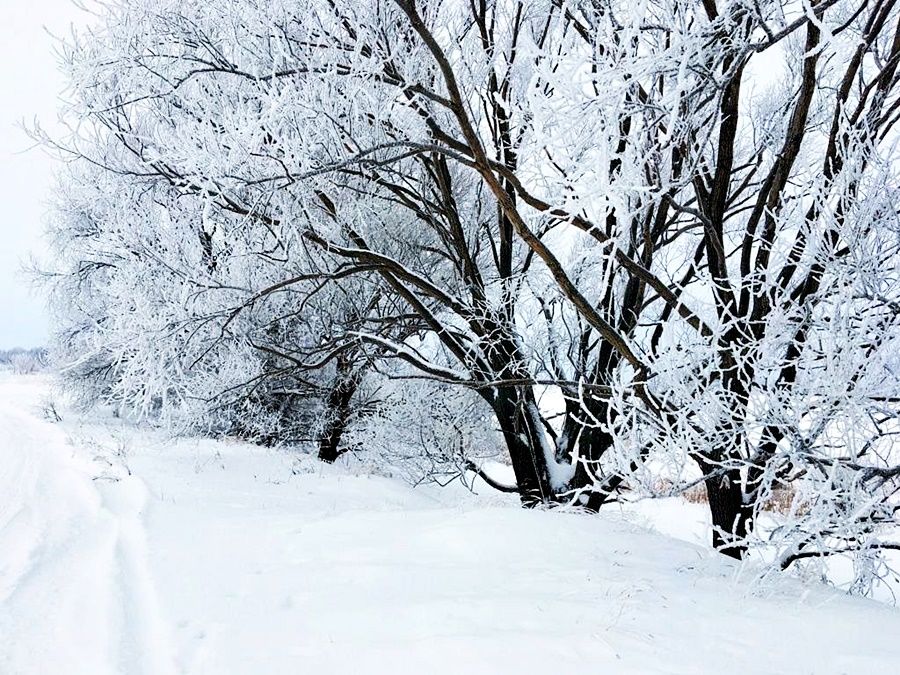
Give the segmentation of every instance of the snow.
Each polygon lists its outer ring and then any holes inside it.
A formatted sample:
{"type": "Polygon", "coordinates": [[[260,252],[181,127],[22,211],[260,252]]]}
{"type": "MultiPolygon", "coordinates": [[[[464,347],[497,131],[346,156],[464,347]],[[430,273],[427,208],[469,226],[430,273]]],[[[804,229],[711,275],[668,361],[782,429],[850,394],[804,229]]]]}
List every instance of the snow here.
{"type": "Polygon", "coordinates": [[[44,420],[38,411],[53,382],[44,376],[0,376],[0,674],[29,674],[478,673],[893,673],[899,658],[900,610],[784,576],[763,589],[748,584],[735,563],[641,525],[647,519],[678,535],[678,509],[667,500],[636,513],[614,511],[598,516],[519,509],[514,498],[482,489],[475,496],[460,488],[410,488],[398,481],[320,464],[304,456],[237,443],[173,439],[110,419],[82,418],[67,409],[60,424],[44,420]]]}

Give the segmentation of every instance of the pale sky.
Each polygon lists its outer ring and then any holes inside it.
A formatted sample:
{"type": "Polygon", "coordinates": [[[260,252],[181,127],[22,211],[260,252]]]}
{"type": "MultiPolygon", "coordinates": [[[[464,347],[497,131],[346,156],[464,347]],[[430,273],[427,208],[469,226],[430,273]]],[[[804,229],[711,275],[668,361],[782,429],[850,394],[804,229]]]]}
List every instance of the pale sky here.
{"type": "Polygon", "coordinates": [[[41,149],[26,150],[33,144],[18,126],[23,121],[30,124],[36,117],[44,128],[52,132],[55,126],[58,97],[64,86],[53,51],[53,39],[47,32],[65,36],[73,23],[84,23],[86,15],[70,0],[0,0],[0,342],[0,349],[43,345],[47,339],[48,325],[43,299],[30,289],[30,283],[20,270],[31,254],[43,255],[42,236],[53,162],[41,149]]]}

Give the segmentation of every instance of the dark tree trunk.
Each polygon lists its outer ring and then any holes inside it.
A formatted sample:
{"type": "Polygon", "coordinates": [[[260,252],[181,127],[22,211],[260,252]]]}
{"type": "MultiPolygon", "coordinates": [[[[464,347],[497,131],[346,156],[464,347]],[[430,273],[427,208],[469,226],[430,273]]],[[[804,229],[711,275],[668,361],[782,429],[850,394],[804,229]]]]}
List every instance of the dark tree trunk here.
{"type": "Polygon", "coordinates": [[[577,452],[578,461],[575,467],[575,473],[567,488],[581,492],[579,506],[588,510],[596,512],[605,504],[610,495],[608,490],[596,489],[598,481],[602,478],[604,487],[608,487],[608,477],[600,477],[600,460],[612,445],[612,438],[607,431],[595,425],[595,421],[605,421],[608,413],[608,407],[605,401],[595,400],[588,404],[588,411],[583,410],[579,402],[573,401],[567,404],[567,415],[563,429],[562,438],[567,447],[559,448],[566,460],[571,461],[577,452]],[[588,425],[584,424],[586,419],[592,422],[588,425]]]}
{"type": "Polygon", "coordinates": [[[533,394],[529,387],[497,387],[493,396],[488,399],[504,437],[516,478],[519,492],[523,505],[531,507],[552,501],[554,496],[549,477],[543,445],[545,431],[533,414],[537,409],[533,394]]]}
{"type": "Polygon", "coordinates": [[[713,448],[710,454],[696,457],[698,464],[706,477],[705,483],[713,530],[713,546],[720,552],[732,558],[742,559],[747,551],[746,538],[753,526],[754,504],[745,503],[741,472],[735,467],[743,463],[741,447],[744,439],[741,429],[741,421],[746,417],[753,374],[751,354],[746,340],[747,330],[740,330],[736,326],[726,332],[719,350],[719,360],[723,389],[727,392],[730,409],[727,416],[723,420],[718,434],[721,439],[731,439],[713,448]]]}
{"type": "MultiPolygon", "coordinates": [[[[596,489],[600,459],[612,445],[612,437],[602,429],[592,427],[583,430],[578,443],[578,450],[579,460],[572,482],[571,488],[584,490],[580,506],[588,510],[596,512],[605,504],[610,495],[608,490],[596,489]]],[[[607,481],[604,486],[609,486],[607,481]]]]}
{"type": "MultiPolygon", "coordinates": [[[[349,416],[349,405],[339,405],[330,409],[328,419],[319,442],[318,458],[322,461],[332,463],[345,451],[340,445],[342,437],[347,425],[349,416]]],[[[351,394],[346,397],[348,404],[351,394]]]]}
{"type": "MultiPolygon", "coordinates": [[[[591,511],[599,511],[622,481],[623,475],[602,476],[600,462],[613,443],[613,438],[601,425],[611,422],[611,412],[608,400],[588,395],[583,398],[570,398],[566,404],[566,418],[563,428],[562,440],[567,446],[559,450],[571,462],[577,452],[578,461],[568,489],[580,491],[579,506],[591,511]]],[[[621,361],[620,355],[605,341],[600,344],[597,360],[591,378],[591,382],[607,384],[621,361]]],[[[631,308],[640,302],[643,287],[632,278],[627,285],[622,309],[623,315],[618,325],[624,333],[630,333],[638,316],[631,308]]],[[[611,302],[611,289],[607,289],[606,303],[611,302]]]]}
{"type": "Polygon", "coordinates": [[[723,475],[714,473],[714,469],[708,469],[707,473],[712,474],[706,479],[705,483],[713,527],[713,546],[720,552],[730,557],[738,559],[743,558],[747,550],[745,539],[752,529],[753,523],[753,506],[744,503],[741,477],[737,470],[728,471],[723,475]]]}
{"type": "Polygon", "coordinates": [[[359,384],[359,374],[349,372],[350,366],[339,363],[339,379],[326,398],[326,419],[319,442],[318,458],[322,461],[332,463],[346,450],[341,447],[341,440],[352,415],[351,402],[359,384]]]}

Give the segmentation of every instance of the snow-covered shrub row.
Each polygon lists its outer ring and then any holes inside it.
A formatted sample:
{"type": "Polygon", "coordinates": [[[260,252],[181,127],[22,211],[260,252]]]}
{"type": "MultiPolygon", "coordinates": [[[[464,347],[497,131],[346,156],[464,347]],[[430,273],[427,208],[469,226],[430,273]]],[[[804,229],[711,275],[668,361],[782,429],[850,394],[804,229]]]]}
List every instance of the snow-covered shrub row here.
{"type": "Polygon", "coordinates": [[[40,348],[32,348],[30,349],[18,348],[6,350],[0,350],[0,369],[6,368],[17,374],[29,374],[44,371],[47,366],[47,353],[46,349],[40,348]]]}
{"type": "Polygon", "coordinates": [[[758,547],[780,568],[842,552],[864,561],[893,544],[898,467],[892,444],[900,395],[895,374],[900,300],[896,171],[891,159],[896,137],[900,12],[891,0],[644,2],[336,0],[117,0],[106,5],[101,26],[76,38],[63,55],[71,84],[71,136],[51,142],[66,159],[53,234],[60,257],[52,292],[59,321],[59,353],[73,385],[143,415],[184,417],[199,426],[274,442],[312,440],[327,461],[346,450],[395,452],[414,481],[504,450],[525,505],[565,503],[596,511],[621,493],[649,494],[662,476],[678,489],[705,488],[718,550],[737,558],[758,547]],[[757,517],[779,502],[779,526],[756,528],[757,517]]]}

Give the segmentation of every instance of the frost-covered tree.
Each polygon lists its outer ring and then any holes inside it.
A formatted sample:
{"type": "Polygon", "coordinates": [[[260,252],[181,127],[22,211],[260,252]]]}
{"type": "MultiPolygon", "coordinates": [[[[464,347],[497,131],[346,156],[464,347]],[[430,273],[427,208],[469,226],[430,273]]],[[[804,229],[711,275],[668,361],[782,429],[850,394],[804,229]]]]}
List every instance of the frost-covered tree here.
{"type": "MultiPolygon", "coordinates": [[[[379,24],[354,28],[356,5],[254,6],[250,3],[178,4],[177,8],[134,2],[112,8],[105,31],[73,50],[79,113],[126,168],[81,148],[75,153],[137,184],[151,178],[181,201],[194,201],[187,214],[204,213],[203,223],[180,241],[194,246],[207,275],[225,268],[219,246],[234,251],[238,226],[216,226],[211,210],[255,225],[267,246],[266,229],[290,228],[336,261],[329,274],[355,278],[377,272],[379,280],[434,337],[430,344],[457,366],[436,366],[441,355],[416,353],[407,341],[387,339],[375,330],[345,331],[344,351],[352,341],[414,364],[430,376],[476,389],[494,410],[527,503],[552,501],[594,486],[572,451],[593,462],[610,446],[608,437],[582,431],[576,405],[559,434],[544,418],[535,388],[547,368],[530,350],[522,329],[527,311],[546,314],[557,292],[545,283],[541,298],[524,287],[526,274],[536,260],[533,250],[523,243],[496,193],[467,162],[446,154],[442,146],[457,122],[443,104],[429,112],[420,103],[433,100],[404,84],[419,68],[434,81],[432,58],[402,22],[402,8],[384,3],[375,12],[392,31],[382,36],[379,24]],[[298,19],[307,10],[319,13],[323,26],[298,19]],[[358,51],[349,54],[341,39],[355,42],[358,51]],[[420,148],[406,148],[409,139],[421,139],[420,148]],[[412,52],[390,55],[405,44],[412,52]]],[[[530,121],[510,117],[519,76],[490,74],[494,63],[517,54],[519,39],[540,46],[550,38],[547,22],[560,21],[559,11],[510,21],[502,8],[449,7],[448,20],[474,19],[479,28],[465,39],[484,62],[470,89],[482,104],[491,157],[515,169],[517,146],[532,134],[530,121]]],[[[581,379],[596,380],[615,367],[608,357],[591,334],[607,324],[591,309],[578,356],[572,353],[569,388],[581,379]]],[[[212,300],[261,285],[242,280],[215,281],[203,295],[204,309],[240,304],[240,299],[212,300]]],[[[283,294],[300,290],[288,267],[272,284],[283,294]]],[[[612,488],[604,485],[584,502],[596,509],[612,488]]],[[[212,341],[217,322],[210,320],[196,345],[212,341]]],[[[634,324],[636,296],[631,293],[624,329],[634,324]]],[[[607,289],[604,302],[612,309],[616,292],[607,289]]],[[[555,223],[538,224],[550,236],[555,223]]],[[[514,193],[511,184],[504,186],[504,200],[514,193]]],[[[532,68],[535,56],[527,56],[522,65],[532,68]]]]}
{"type": "MultiPolygon", "coordinates": [[[[893,3],[705,3],[686,57],[695,104],[681,119],[682,151],[690,182],[667,198],[680,216],[673,225],[685,250],[676,281],[679,295],[704,320],[701,327],[671,322],[657,325],[648,345],[659,390],[678,414],[653,421],[639,437],[669,455],[676,446],[695,460],[705,479],[718,548],[741,556],[762,507],[773,491],[790,484],[797,494],[788,519],[777,531],[780,561],[786,566],[799,558],[882,546],[878,524],[893,523],[897,456],[891,457],[890,438],[896,427],[897,380],[893,367],[897,346],[896,286],[897,256],[896,175],[891,159],[896,141],[897,67],[900,56],[900,17],[893,3]]],[[[625,423],[633,435],[642,421],[632,415],[625,423]]]]}
{"type": "MultiPolygon", "coordinates": [[[[49,276],[58,322],[58,350],[67,380],[89,400],[108,400],[140,415],[168,415],[193,426],[273,442],[318,441],[320,457],[332,462],[342,451],[343,430],[370,407],[363,381],[377,352],[345,337],[358,329],[402,339],[415,327],[384,288],[361,277],[334,282],[347,274],[327,268],[302,237],[302,227],[284,226],[282,220],[309,219],[277,185],[253,190],[253,179],[233,180],[228,198],[215,188],[212,173],[197,176],[182,156],[186,139],[197,132],[198,116],[184,113],[173,100],[161,128],[154,109],[117,106],[127,87],[110,64],[120,43],[111,32],[109,42],[97,38],[87,46],[75,45],[68,56],[73,71],[95,59],[109,59],[108,68],[87,68],[73,80],[75,98],[71,115],[83,125],[69,138],[53,143],[68,161],[63,170],[51,236],[58,253],[56,267],[49,276]],[[94,115],[92,105],[110,108],[94,115]]],[[[221,147],[208,146],[207,161],[223,160],[221,147]]],[[[159,39],[151,23],[142,23],[148,40],[159,39]]]]}

